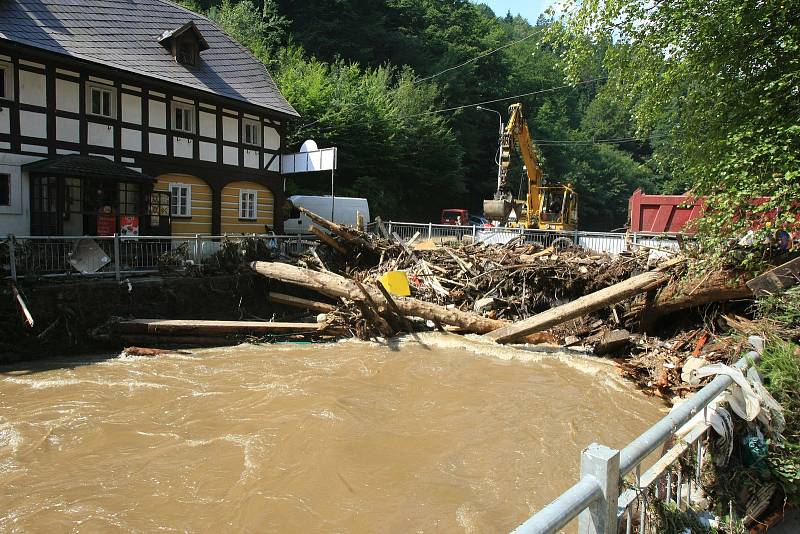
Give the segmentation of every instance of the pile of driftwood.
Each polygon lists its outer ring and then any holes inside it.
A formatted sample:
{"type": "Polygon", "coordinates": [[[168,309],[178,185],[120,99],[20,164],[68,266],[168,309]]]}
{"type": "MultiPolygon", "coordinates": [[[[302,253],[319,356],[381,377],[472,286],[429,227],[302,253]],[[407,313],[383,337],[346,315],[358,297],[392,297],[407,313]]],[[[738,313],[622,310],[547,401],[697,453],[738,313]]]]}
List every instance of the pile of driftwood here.
{"type": "Polygon", "coordinates": [[[320,300],[299,299],[283,293],[274,301],[326,314],[327,320],[361,338],[385,337],[426,328],[447,328],[461,332],[482,334],[496,342],[545,342],[592,347],[597,354],[611,354],[641,345],[653,323],[663,314],[705,303],[749,295],[746,285],[724,273],[705,274],[700,280],[682,276],[684,263],[681,257],[651,257],[646,251],[612,256],[592,253],[576,248],[557,250],[519,241],[505,244],[408,242],[388,233],[379,222],[378,236],[331,222],[306,210],[315,225],[311,230],[322,240],[319,246],[294,263],[253,262],[250,267],[263,276],[320,293],[320,300]],[[411,297],[391,296],[377,279],[388,271],[405,271],[411,287],[411,297]]]}

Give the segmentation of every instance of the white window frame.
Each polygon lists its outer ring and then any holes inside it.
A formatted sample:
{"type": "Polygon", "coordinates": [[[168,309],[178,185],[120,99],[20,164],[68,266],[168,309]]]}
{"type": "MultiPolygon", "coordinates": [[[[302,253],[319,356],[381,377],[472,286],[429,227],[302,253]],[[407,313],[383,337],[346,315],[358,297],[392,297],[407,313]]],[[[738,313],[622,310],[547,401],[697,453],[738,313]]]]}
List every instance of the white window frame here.
{"type": "Polygon", "coordinates": [[[262,129],[261,122],[257,120],[244,118],[242,121],[242,143],[249,146],[257,147],[261,147],[262,135],[262,129]],[[247,141],[247,137],[246,134],[248,126],[251,128],[251,133],[254,133],[256,137],[254,140],[247,141]]]}
{"type": "Polygon", "coordinates": [[[169,183],[169,191],[171,196],[170,203],[170,214],[172,217],[185,218],[191,218],[192,198],[191,184],[179,183],[169,183]],[[186,199],[185,212],[180,214],[181,209],[180,202],[180,191],[186,189],[186,199]],[[174,205],[175,209],[173,212],[173,204],[172,199],[177,197],[178,201],[174,205]],[[179,196],[175,197],[176,193],[174,192],[177,190],[179,196]]]}
{"type": "Polygon", "coordinates": [[[87,83],[87,89],[86,114],[88,115],[114,119],[116,118],[116,87],[98,83],[87,83]],[[93,95],[95,91],[100,92],[100,113],[95,113],[92,111],[93,95]],[[103,92],[109,93],[109,114],[107,115],[102,113],[102,96],[103,92]]]}
{"type": "Polygon", "coordinates": [[[5,85],[3,87],[4,91],[2,96],[0,96],[0,100],[6,100],[13,101],[14,97],[13,68],[11,63],[3,61],[0,61],[0,70],[4,71],[5,75],[4,76],[5,85]]]}
{"type": "Polygon", "coordinates": [[[239,200],[239,220],[257,220],[258,216],[258,190],[250,189],[240,189],[239,200]],[[245,198],[252,194],[252,200],[245,198]],[[245,202],[249,203],[252,202],[251,206],[246,206],[245,202]],[[252,214],[248,212],[250,207],[252,207],[252,214]]]}
{"type": "Polygon", "coordinates": [[[195,105],[187,104],[180,102],[173,102],[171,110],[171,125],[173,130],[185,134],[195,134],[196,128],[196,120],[195,105]],[[176,111],[181,110],[183,115],[182,122],[184,123],[181,128],[177,127],[176,122],[176,111]],[[190,118],[190,123],[189,128],[185,128],[186,117],[190,118]]]}

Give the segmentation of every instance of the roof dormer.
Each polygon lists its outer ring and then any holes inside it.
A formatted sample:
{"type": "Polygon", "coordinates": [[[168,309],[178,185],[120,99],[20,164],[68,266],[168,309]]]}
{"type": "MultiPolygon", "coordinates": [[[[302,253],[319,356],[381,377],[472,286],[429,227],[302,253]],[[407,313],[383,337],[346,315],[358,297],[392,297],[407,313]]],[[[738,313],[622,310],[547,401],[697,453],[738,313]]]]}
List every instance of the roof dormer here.
{"type": "Polygon", "coordinates": [[[158,38],[158,42],[171,51],[174,59],[179,63],[188,66],[195,66],[199,53],[210,48],[207,42],[193,21],[190,21],[176,29],[164,31],[158,38]]]}

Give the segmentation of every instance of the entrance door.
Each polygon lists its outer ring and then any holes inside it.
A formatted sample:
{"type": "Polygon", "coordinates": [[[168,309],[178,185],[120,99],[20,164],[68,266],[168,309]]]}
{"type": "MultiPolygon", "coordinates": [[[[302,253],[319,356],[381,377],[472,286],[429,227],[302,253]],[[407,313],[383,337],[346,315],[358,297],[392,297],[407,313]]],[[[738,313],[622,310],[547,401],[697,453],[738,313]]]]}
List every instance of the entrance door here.
{"type": "Polygon", "coordinates": [[[169,191],[152,191],[148,198],[147,212],[149,220],[148,223],[149,228],[148,235],[167,236],[171,235],[171,221],[170,217],[171,195],[169,191]]]}

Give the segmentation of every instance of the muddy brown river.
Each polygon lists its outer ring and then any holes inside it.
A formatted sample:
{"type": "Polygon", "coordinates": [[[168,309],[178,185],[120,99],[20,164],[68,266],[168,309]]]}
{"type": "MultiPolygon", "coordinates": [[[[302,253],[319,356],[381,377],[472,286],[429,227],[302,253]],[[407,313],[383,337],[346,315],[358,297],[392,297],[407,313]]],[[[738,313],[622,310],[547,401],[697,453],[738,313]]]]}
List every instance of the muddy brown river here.
{"type": "Polygon", "coordinates": [[[0,532],[469,532],[507,532],[576,481],[581,449],[593,441],[621,447],[663,415],[663,407],[622,381],[613,367],[582,357],[530,352],[437,334],[389,346],[356,342],[321,345],[295,344],[223,348],[160,356],[51,360],[0,368],[0,532]]]}

